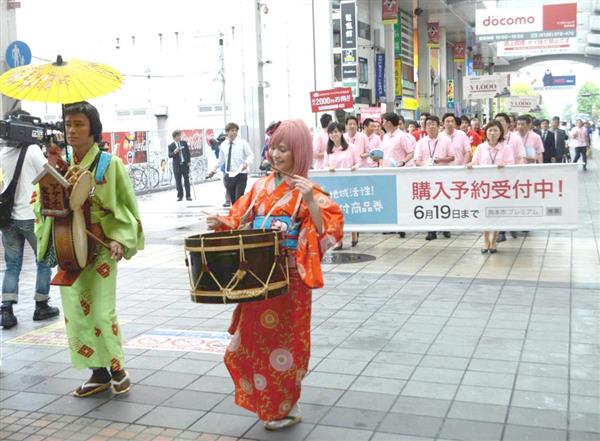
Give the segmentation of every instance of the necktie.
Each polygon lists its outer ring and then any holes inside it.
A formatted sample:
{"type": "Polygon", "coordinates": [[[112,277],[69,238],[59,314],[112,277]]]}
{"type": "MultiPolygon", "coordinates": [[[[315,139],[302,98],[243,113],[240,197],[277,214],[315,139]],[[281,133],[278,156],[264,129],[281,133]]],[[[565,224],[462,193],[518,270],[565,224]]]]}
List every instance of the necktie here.
{"type": "Polygon", "coordinates": [[[228,173],[231,169],[231,158],[233,146],[233,144],[231,141],[229,147],[226,170],[228,173]]]}
{"type": "MultiPolygon", "coordinates": [[[[185,162],[183,152],[183,150],[180,150],[179,152],[180,156],[180,160],[182,164],[185,162]]],[[[180,144],[178,141],[177,146],[179,148],[180,148],[180,144]]]]}
{"type": "Polygon", "coordinates": [[[542,136],[544,141],[545,141],[547,132],[545,131],[543,131],[543,135],[542,136]]]}

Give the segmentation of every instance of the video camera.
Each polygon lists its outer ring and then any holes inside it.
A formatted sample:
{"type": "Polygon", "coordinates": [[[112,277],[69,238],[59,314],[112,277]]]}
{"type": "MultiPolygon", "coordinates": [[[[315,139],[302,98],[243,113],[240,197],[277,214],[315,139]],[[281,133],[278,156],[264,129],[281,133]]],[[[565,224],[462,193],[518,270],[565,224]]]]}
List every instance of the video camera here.
{"type": "Polygon", "coordinates": [[[62,123],[45,123],[38,117],[22,114],[11,116],[6,120],[0,120],[0,139],[4,139],[8,145],[18,145],[45,144],[49,142],[52,135],[52,131],[63,131],[63,127],[62,123]]]}

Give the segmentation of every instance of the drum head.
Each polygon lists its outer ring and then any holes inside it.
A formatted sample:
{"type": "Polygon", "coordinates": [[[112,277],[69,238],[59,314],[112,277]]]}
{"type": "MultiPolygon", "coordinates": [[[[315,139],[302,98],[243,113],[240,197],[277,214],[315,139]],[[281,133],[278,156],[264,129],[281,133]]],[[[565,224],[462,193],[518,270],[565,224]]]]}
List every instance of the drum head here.
{"type": "Polygon", "coordinates": [[[72,209],[76,209],[81,207],[86,200],[92,188],[93,179],[91,174],[88,170],[83,170],[74,185],[72,186],[71,193],[69,197],[69,202],[72,209]]]}
{"type": "Polygon", "coordinates": [[[79,209],[74,209],[73,214],[72,231],[74,251],[78,266],[82,269],[86,266],[88,254],[88,244],[86,230],[86,225],[83,210],[79,209]]]}

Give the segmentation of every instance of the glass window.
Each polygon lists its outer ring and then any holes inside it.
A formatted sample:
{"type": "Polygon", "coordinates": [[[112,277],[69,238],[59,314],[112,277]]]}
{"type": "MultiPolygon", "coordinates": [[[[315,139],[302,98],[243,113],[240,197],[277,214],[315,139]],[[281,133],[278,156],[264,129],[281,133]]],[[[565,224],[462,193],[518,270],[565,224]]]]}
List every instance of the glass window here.
{"type": "Polygon", "coordinates": [[[336,48],[340,48],[341,46],[341,39],[340,20],[338,19],[334,19],[332,28],[333,30],[333,47],[336,48]]]}
{"type": "Polygon", "coordinates": [[[371,28],[369,24],[364,22],[358,21],[358,36],[363,39],[370,41],[371,41],[371,28]]]}
{"type": "Polygon", "coordinates": [[[359,73],[359,82],[362,83],[368,83],[368,60],[367,58],[359,57],[359,67],[358,65],[359,73]]]}
{"type": "Polygon", "coordinates": [[[342,80],[342,70],[341,55],[342,54],[338,53],[337,54],[333,54],[334,68],[334,81],[339,82],[343,81],[342,80]]]}

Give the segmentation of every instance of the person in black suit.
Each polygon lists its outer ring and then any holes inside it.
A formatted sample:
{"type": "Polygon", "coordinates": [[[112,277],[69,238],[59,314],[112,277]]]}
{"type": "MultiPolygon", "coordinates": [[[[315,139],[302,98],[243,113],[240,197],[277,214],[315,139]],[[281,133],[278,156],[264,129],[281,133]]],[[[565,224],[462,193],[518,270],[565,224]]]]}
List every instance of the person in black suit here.
{"type": "Polygon", "coordinates": [[[551,130],[554,136],[555,147],[556,155],[556,161],[560,163],[563,162],[570,162],[570,153],[569,148],[566,142],[568,139],[568,135],[564,130],[559,128],[560,121],[559,117],[556,116],[552,118],[551,125],[551,130]]]}
{"type": "Polygon", "coordinates": [[[175,141],[168,146],[168,156],[173,159],[173,170],[177,191],[177,200],[181,201],[183,197],[183,187],[185,187],[186,200],[191,201],[189,175],[191,159],[190,151],[187,142],[181,140],[181,131],[175,130],[172,134],[173,140],[175,141]],[[182,177],[183,179],[183,186],[182,185],[182,177]]]}
{"type": "Polygon", "coordinates": [[[543,157],[543,163],[553,163],[558,162],[557,160],[555,144],[555,138],[554,133],[549,130],[549,119],[543,119],[540,124],[541,128],[541,133],[540,135],[542,139],[544,148],[543,157]]]}

